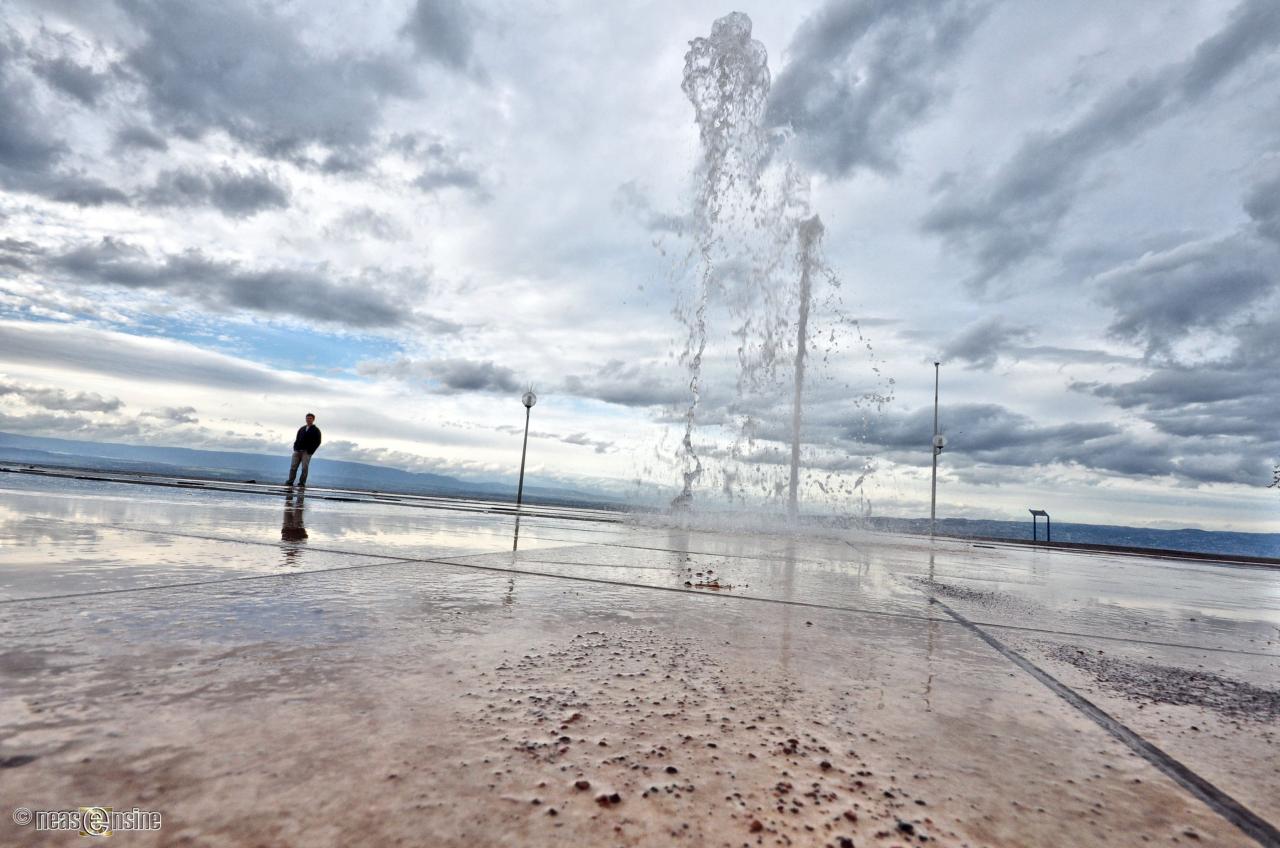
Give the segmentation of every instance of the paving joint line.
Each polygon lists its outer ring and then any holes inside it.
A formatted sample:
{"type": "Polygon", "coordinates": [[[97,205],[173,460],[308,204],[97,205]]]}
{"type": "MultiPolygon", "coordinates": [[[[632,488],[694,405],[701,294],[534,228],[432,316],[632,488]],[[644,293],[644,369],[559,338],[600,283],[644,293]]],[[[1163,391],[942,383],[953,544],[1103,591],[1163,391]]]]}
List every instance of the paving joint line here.
{"type": "MultiPolygon", "coordinates": [[[[337,549],[307,548],[322,553],[383,559],[387,562],[274,574],[262,574],[194,582],[34,597],[28,598],[0,599],[0,605],[29,601],[41,601],[167,588],[179,588],[269,577],[300,576],[384,565],[427,564],[455,566],[506,574],[533,576],[693,595],[716,597],[729,600],[787,605],[829,611],[948,623],[945,618],[799,601],[792,601],[749,595],[732,595],[688,590],[681,588],[539,571],[457,562],[461,559],[510,554],[507,550],[478,552],[467,554],[450,554],[445,557],[399,557],[386,554],[362,553],[337,549]]],[[[1220,648],[1036,628],[988,622],[977,622],[982,626],[1026,632],[1209,652],[1276,658],[1273,654],[1226,648],[1220,648]]],[[[91,525],[138,532],[284,549],[295,546],[282,543],[217,537],[119,525],[91,525]]],[[[629,567],[587,563],[601,567],[629,567]]],[[[572,547],[591,547],[573,543],[572,547]]]]}
{"type": "Polygon", "coordinates": [[[938,606],[959,624],[968,630],[1126,746],[1264,848],[1280,848],[1280,830],[1168,753],[1149,741],[1101,708],[1032,662],[932,595],[928,595],[929,602],[938,606]]]}

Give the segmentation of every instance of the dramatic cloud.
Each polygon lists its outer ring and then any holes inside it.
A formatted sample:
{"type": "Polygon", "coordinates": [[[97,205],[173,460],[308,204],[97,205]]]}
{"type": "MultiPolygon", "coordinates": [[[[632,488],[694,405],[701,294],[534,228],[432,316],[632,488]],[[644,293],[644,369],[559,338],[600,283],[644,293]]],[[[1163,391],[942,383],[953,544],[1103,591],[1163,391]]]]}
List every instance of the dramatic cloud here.
{"type": "Polygon", "coordinates": [[[391,327],[406,323],[410,313],[394,294],[364,282],[338,282],[330,278],[324,269],[245,269],[236,263],[211,259],[196,249],[154,260],[145,250],[120,240],[107,236],[98,243],[76,248],[48,258],[47,266],[84,285],[113,285],[128,289],[162,291],[184,297],[220,311],[245,310],[266,315],[298,317],[362,328],[391,327]]]}
{"type": "MultiPolygon", "coordinates": [[[[1076,423],[1039,425],[1027,416],[996,404],[945,405],[941,422],[948,439],[946,465],[964,479],[971,474],[988,475],[983,466],[1029,470],[1054,465],[1074,467],[1106,475],[1119,475],[1137,478],[1178,478],[1198,483],[1254,483],[1265,460],[1252,445],[1206,438],[1172,439],[1141,435],[1111,422],[1076,423]]],[[[927,465],[932,425],[932,407],[922,407],[906,415],[890,414],[877,418],[865,440],[898,463],[927,465]]],[[[1002,475],[1005,483],[1019,482],[1017,471],[1002,475]]]]}
{"type": "Polygon", "coordinates": [[[1028,134],[1016,152],[989,177],[961,180],[952,175],[938,183],[940,199],[923,220],[925,230],[944,237],[951,247],[966,250],[974,257],[977,266],[970,283],[977,288],[1048,247],[1074,204],[1095,159],[1121,147],[1206,97],[1238,68],[1280,44],[1280,6],[1269,0],[1244,0],[1223,29],[1201,42],[1189,58],[1165,66],[1155,73],[1131,79],[1108,92],[1062,128],[1028,134]]]}
{"type": "Polygon", "coordinates": [[[17,397],[31,405],[54,411],[85,412],[113,412],[119,410],[124,404],[117,398],[105,398],[95,393],[76,392],[70,393],[58,388],[43,386],[33,386],[7,382],[0,382],[0,397],[17,397]]]}
{"type": "Polygon", "coordinates": [[[1029,328],[1009,325],[1001,316],[993,316],[974,323],[946,342],[941,351],[941,360],[949,362],[955,361],[967,363],[972,368],[990,370],[1001,355],[1008,352],[1019,343],[1029,340],[1033,334],[1029,328]]]}
{"type": "Polygon", "coordinates": [[[1245,201],[1245,209],[1253,221],[1258,233],[1280,245],[1280,170],[1268,178],[1260,181],[1252,187],[1245,201]]]}
{"type": "Polygon", "coordinates": [[[1192,364],[1165,362],[1141,379],[1121,383],[1077,382],[1071,387],[1104,398],[1122,409],[1137,412],[1161,431],[1176,436],[1220,436],[1249,439],[1258,452],[1280,455],[1280,435],[1274,423],[1280,419],[1280,373],[1274,366],[1280,355],[1280,317],[1273,313],[1267,319],[1248,321],[1233,330],[1234,347],[1226,356],[1192,364]]]}
{"type": "Polygon", "coordinates": [[[480,73],[473,54],[475,15],[468,5],[460,0],[417,0],[409,18],[401,32],[411,38],[418,53],[441,64],[458,71],[480,73]]]}
{"type": "Polygon", "coordinates": [[[156,183],[145,195],[145,202],[153,206],[172,206],[183,207],[212,205],[231,218],[246,218],[268,209],[288,207],[289,191],[263,170],[252,170],[241,174],[224,165],[220,169],[203,172],[185,169],[163,171],[158,177],[156,183]]]}
{"type": "Polygon", "coordinates": [[[1158,254],[1148,254],[1097,278],[1101,301],[1113,309],[1116,317],[1108,329],[1116,337],[1144,344],[1148,354],[1167,352],[1172,344],[1198,328],[1215,328],[1252,306],[1276,288],[1278,253],[1261,250],[1242,236],[1219,240],[1192,242],[1158,254]]]}
{"type": "Polygon", "coordinates": [[[60,164],[69,150],[65,142],[48,131],[51,121],[38,107],[30,77],[18,69],[18,53],[22,44],[11,39],[7,41],[0,40],[0,115],[4,116],[0,123],[0,188],[40,195],[50,199],[82,206],[94,206],[128,201],[123,192],[108,186],[99,180],[61,168],[60,164]]]}
{"type": "Polygon", "coordinates": [[[64,56],[41,59],[32,64],[34,71],[52,86],[75,99],[85,106],[93,106],[107,86],[110,78],[108,74],[94,71],[91,67],[77,63],[64,56]]]}
{"type": "Polygon", "coordinates": [[[261,5],[235,0],[224,2],[125,0],[122,4],[144,36],[127,57],[127,69],[136,76],[157,126],[193,140],[217,129],[265,154],[282,157],[300,154],[309,143],[333,149],[358,148],[368,144],[380,122],[385,101],[414,94],[418,86],[404,67],[383,56],[316,50],[299,40],[297,25],[261,5]]]}
{"type": "Polygon", "coordinates": [[[156,152],[163,152],[168,150],[168,143],[158,135],[145,127],[135,125],[122,128],[116,135],[116,145],[122,149],[148,150],[156,152]]]}
{"type": "Polygon", "coordinates": [[[961,0],[832,0],[802,24],[786,50],[787,62],[772,87],[767,116],[772,125],[787,125],[796,133],[799,157],[811,167],[832,176],[846,176],[858,167],[889,173],[897,171],[898,147],[904,134],[924,118],[944,91],[944,73],[985,13],[983,4],[961,0]]]}

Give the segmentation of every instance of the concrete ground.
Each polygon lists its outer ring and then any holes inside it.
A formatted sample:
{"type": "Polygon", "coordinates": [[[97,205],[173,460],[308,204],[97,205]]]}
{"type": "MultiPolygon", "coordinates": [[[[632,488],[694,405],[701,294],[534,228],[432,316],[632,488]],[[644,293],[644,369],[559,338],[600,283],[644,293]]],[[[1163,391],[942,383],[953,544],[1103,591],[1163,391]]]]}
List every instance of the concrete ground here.
{"type": "Polygon", "coordinates": [[[803,538],[763,532],[669,529],[576,510],[537,510],[522,519],[517,552],[512,515],[492,505],[311,490],[304,498],[265,485],[237,491],[67,479],[9,472],[0,480],[0,845],[66,845],[82,837],[14,824],[10,811],[108,806],[161,812],[162,830],[112,836],[124,845],[524,845],[905,846],[1280,845],[1280,571],[874,534],[803,538]]]}

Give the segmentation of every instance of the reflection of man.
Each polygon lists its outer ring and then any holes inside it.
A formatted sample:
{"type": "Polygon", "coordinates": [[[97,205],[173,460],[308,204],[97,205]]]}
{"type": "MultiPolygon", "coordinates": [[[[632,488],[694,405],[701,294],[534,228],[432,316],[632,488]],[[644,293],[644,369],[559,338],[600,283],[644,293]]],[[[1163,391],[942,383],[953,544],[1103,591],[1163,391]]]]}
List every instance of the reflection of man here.
{"type": "Polygon", "coordinates": [[[307,480],[310,458],[320,446],[322,437],[319,428],[315,426],[315,415],[308,412],[305,417],[306,424],[298,430],[295,439],[288,478],[285,485],[292,486],[300,468],[301,473],[297,484],[305,487],[307,480]]]}
{"type": "Polygon", "coordinates": [[[282,541],[295,542],[305,541],[308,537],[304,524],[303,518],[305,497],[301,493],[286,495],[281,534],[282,541]]]}
{"type": "MultiPolygon", "coordinates": [[[[282,521],[281,538],[283,542],[304,543],[308,537],[304,524],[304,503],[305,497],[300,493],[290,493],[285,496],[285,504],[282,521]]],[[[301,548],[295,547],[285,548],[285,558],[287,564],[292,564],[301,552],[301,548]]]]}

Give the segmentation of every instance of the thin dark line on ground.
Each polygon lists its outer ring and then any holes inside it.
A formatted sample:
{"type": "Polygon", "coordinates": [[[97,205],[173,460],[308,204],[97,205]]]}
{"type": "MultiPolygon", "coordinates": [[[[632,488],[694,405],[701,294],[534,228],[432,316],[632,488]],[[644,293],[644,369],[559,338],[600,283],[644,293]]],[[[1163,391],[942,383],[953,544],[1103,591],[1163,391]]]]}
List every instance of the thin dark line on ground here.
{"type": "Polygon", "coordinates": [[[938,606],[956,621],[1110,734],[1265,848],[1280,848],[1280,830],[1160,748],[1063,683],[935,597],[928,596],[930,603],[938,606]]]}
{"type": "MultiPolygon", "coordinates": [[[[697,591],[674,587],[667,587],[550,572],[516,569],[471,563],[455,563],[447,558],[433,559],[419,561],[443,564],[454,564],[469,568],[496,570],[500,572],[594,582],[622,586],[718,597],[730,600],[761,602],[840,612],[857,613],[901,618],[910,620],[947,622],[942,618],[879,610],[779,599],[713,590],[697,591]]],[[[1238,649],[1112,636],[989,622],[977,622],[983,626],[1038,634],[1100,640],[1128,644],[1182,649],[1222,654],[1255,656],[1278,659],[1276,654],[1238,649]]],[[[600,567],[630,567],[591,563],[585,564],[600,567]]],[[[491,555],[509,555],[508,551],[491,555]]],[[[466,556],[485,556],[485,553],[466,556]]]]}
{"type": "Polygon", "coordinates": [[[416,560],[393,559],[388,557],[379,562],[301,571],[255,574],[198,581],[193,581],[90,591],[18,598],[0,599],[1,605],[67,600],[79,598],[194,587],[252,581],[272,578],[283,579],[307,575],[346,571],[412,563],[416,560]]]}

